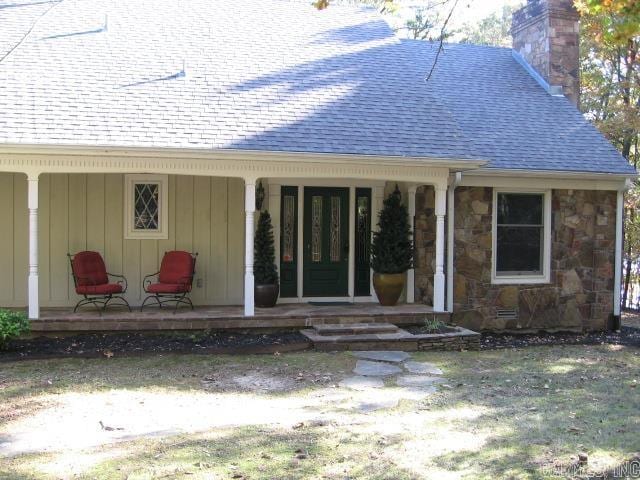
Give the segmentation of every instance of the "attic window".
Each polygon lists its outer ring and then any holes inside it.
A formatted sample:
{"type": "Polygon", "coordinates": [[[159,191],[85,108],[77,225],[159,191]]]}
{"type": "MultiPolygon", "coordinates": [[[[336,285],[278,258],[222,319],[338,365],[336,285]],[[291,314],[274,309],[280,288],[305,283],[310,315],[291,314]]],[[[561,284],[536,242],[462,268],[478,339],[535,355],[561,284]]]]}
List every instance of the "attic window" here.
{"type": "Polygon", "coordinates": [[[167,187],[168,181],[166,175],[125,175],[125,210],[124,214],[125,224],[125,239],[168,239],[168,191],[167,187]]]}

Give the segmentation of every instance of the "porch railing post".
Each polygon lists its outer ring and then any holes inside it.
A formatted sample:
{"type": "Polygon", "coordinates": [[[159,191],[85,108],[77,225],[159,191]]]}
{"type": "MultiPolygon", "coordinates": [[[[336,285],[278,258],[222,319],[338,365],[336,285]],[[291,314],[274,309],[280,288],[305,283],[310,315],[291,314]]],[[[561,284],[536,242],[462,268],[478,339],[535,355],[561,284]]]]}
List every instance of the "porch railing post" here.
{"type": "Polygon", "coordinates": [[[434,296],[433,300],[434,312],[445,312],[445,285],[444,262],[445,232],[445,227],[444,223],[446,211],[446,199],[447,191],[446,187],[437,185],[435,189],[435,203],[436,225],[436,255],[434,279],[434,296]]]}
{"type": "MultiPolygon", "coordinates": [[[[416,197],[417,185],[409,185],[408,190],[408,207],[409,223],[412,234],[412,240],[414,247],[415,252],[415,227],[416,205],[416,197]]],[[[407,288],[406,299],[407,303],[415,303],[415,268],[412,268],[407,271],[407,288]]]]}
{"type": "Polygon", "coordinates": [[[250,178],[245,178],[245,265],[244,288],[244,316],[253,316],[255,312],[254,303],[254,275],[253,271],[254,263],[254,223],[255,201],[255,189],[256,179],[250,178]]]}
{"type": "Polygon", "coordinates": [[[30,319],[38,319],[40,314],[39,301],[39,286],[38,263],[38,191],[39,185],[38,178],[39,174],[30,174],[27,179],[28,183],[28,196],[29,232],[29,264],[28,287],[28,315],[30,319]]]}

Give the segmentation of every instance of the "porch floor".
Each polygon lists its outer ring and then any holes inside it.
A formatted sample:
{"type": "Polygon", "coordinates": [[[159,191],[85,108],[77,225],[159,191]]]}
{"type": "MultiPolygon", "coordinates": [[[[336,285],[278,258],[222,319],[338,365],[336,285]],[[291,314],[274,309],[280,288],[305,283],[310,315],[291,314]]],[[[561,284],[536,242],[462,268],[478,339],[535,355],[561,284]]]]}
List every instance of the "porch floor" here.
{"type": "MultiPolygon", "coordinates": [[[[143,312],[112,308],[100,314],[94,310],[87,309],[75,313],[69,308],[50,308],[42,309],[40,319],[31,321],[31,330],[35,333],[58,332],[105,331],[150,331],[173,330],[247,329],[288,328],[300,328],[327,323],[390,323],[398,325],[406,325],[422,323],[426,318],[434,313],[432,307],[421,304],[402,304],[387,308],[375,303],[362,303],[331,305],[320,305],[304,303],[295,304],[282,304],[266,309],[257,308],[254,317],[243,317],[243,306],[215,306],[197,307],[192,311],[184,307],[174,314],[172,309],[145,308],[143,312]]],[[[435,313],[443,321],[449,321],[449,313],[435,313]]]]}

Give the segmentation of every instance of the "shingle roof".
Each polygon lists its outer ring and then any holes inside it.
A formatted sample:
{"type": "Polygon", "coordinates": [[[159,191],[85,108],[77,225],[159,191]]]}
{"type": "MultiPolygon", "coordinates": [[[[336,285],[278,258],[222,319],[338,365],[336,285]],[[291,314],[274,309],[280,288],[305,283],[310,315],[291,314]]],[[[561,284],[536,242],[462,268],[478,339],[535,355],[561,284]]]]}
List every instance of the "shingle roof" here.
{"type": "MultiPolygon", "coordinates": [[[[335,6],[318,12],[307,1],[265,0],[139,0],[130,3],[111,0],[63,0],[38,20],[26,40],[0,64],[0,143],[256,150],[490,160],[492,167],[592,171],[627,173],[632,171],[615,151],[565,100],[548,96],[511,57],[508,50],[466,46],[449,46],[439,62],[436,75],[429,83],[423,82],[435,50],[429,44],[399,40],[374,10],[335,6]]],[[[21,7],[0,1],[0,51],[8,51],[51,3],[21,7]]]]}
{"type": "MultiPolygon", "coordinates": [[[[437,68],[427,87],[446,107],[471,143],[470,148],[476,155],[491,160],[489,168],[574,171],[633,174],[634,170],[592,124],[564,97],[549,95],[512,56],[511,49],[493,47],[447,44],[438,61],[437,68]]],[[[416,63],[432,64],[437,47],[421,41],[406,41],[413,49],[416,63]]]]}

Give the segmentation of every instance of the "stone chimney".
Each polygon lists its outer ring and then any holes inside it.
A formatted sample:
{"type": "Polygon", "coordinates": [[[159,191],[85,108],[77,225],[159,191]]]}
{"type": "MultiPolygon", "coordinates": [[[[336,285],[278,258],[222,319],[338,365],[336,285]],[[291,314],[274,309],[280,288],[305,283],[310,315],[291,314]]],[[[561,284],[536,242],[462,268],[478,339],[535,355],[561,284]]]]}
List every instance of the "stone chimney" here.
{"type": "Polygon", "coordinates": [[[579,17],[572,0],[527,0],[527,5],[514,12],[511,31],[513,38],[513,48],[542,78],[548,84],[550,92],[562,86],[562,92],[574,105],[578,106],[579,102],[580,83],[579,78],[579,17]]]}

